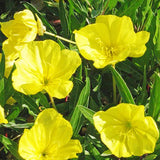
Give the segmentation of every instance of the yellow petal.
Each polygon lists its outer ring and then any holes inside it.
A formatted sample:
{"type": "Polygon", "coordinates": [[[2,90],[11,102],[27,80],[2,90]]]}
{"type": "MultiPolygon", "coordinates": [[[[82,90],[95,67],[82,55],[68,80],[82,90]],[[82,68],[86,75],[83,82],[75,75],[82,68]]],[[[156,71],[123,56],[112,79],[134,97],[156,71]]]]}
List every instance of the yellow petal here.
{"type": "Polygon", "coordinates": [[[148,42],[150,35],[150,33],[145,31],[141,31],[137,33],[136,32],[136,36],[135,41],[132,46],[131,51],[129,56],[132,57],[140,57],[144,55],[142,54],[144,54],[146,50],[146,46],[144,45],[148,42]]]}
{"type": "Polygon", "coordinates": [[[125,45],[129,43],[128,41],[133,41],[132,39],[135,37],[131,37],[135,34],[134,31],[132,22],[130,18],[126,16],[120,17],[118,17],[114,15],[100,15],[102,16],[98,16],[96,20],[96,23],[101,23],[105,24],[108,29],[110,32],[110,42],[113,46],[122,44],[125,45]]]}
{"type": "Polygon", "coordinates": [[[4,109],[1,105],[0,107],[0,123],[8,123],[8,120],[6,118],[5,120],[4,109]]]}
{"type": "Polygon", "coordinates": [[[42,160],[47,159],[49,160],[56,159],[58,160],[67,159],[71,157],[74,158],[78,156],[75,154],[81,152],[81,146],[78,140],[71,140],[72,133],[72,128],[70,123],[66,120],[56,111],[52,108],[49,109],[46,109],[39,114],[37,118],[33,127],[29,130],[25,130],[24,133],[20,139],[19,143],[19,147],[18,151],[21,156],[25,159],[29,160],[34,159],[38,160],[38,159],[42,160]]]}
{"type": "Polygon", "coordinates": [[[143,55],[146,49],[145,44],[148,40],[148,32],[139,33],[135,33],[134,31],[133,24],[130,18],[126,16],[120,17],[113,15],[102,15],[97,17],[96,22],[97,23],[91,24],[90,24],[82,28],[78,31],[74,31],[76,43],[80,52],[84,58],[88,60],[92,60],[94,63],[93,65],[97,68],[103,68],[108,65],[110,64],[114,65],[118,62],[125,60],[128,57],[138,57],[143,55]],[[142,37],[146,37],[143,40],[142,37]]]}
{"type": "Polygon", "coordinates": [[[57,155],[57,160],[68,159],[75,158],[79,157],[75,154],[80,153],[82,152],[82,147],[79,141],[80,140],[70,140],[67,144],[59,149],[57,155]]]}
{"type": "Polygon", "coordinates": [[[43,35],[44,35],[45,30],[46,32],[46,27],[44,26],[40,18],[39,18],[37,14],[36,13],[37,21],[37,29],[38,35],[42,36],[43,35]]]}
{"type": "Polygon", "coordinates": [[[75,35],[75,37],[76,43],[79,49],[79,50],[83,57],[89,60],[93,60],[96,63],[96,61],[99,61],[97,65],[96,65],[98,69],[103,67],[100,67],[105,65],[106,56],[107,44],[107,42],[109,46],[110,40],[110,35],[108,30],[104,24],[93,24],[85,27],[78,31],[74,31],[75,35]],[[101,63],[103,64],[100,64],[101,63]]]}
{"type": "MultiPolygon", "coordinates": [[[[59,147],[68,143],[73,133],[71,125],[68,121],[63,118],[61,114],[60,114],[54,109],[50,108],[45,110],[39,114],[35,122],[35,125],[39,125],[39,124],[43,125],[43,126],[45,130],[47,135],[45,136],[50,138],[50,144],[53,140],[53,144],[56,144],[57,147],[59,147]]],[[[42,136],[44,135],[41,132],[42,136]]]]}
{"type": "Polygon", "coordinates": [[[31,72],[26,69],[28,67],[23,65],[25,64],[19,60],[16,63],[16,65],[18,69],[15,70],[12,74],[13,87],[18,91],[28,95],[29,94],[35,94],[43,90],[43,85],[39,82],[39,78],[37,77],[36,72],[36,70],[34,71],[35,70],[31,71],[35,73],[35,74],[29,73],[31,72]]]}
{"type": "Polygon", "coordinates": [[[81,60],[77,52],[66,50],[60,50],[60,46],[55,42],[51,40],[46,40],[44,41],[37,41],[28,43],[20,52],[21,56],[16,62],[16,69],[13,73],[12,77],[13,83],[13,87],[17,90],[25,94],[35,94],[40,91],[44,90],[47,91],[50,96],[59,98],[63,98],[67,96],[71,90],[73,86],[73,83],[69,80],[77,68],[81,63],[81,60]]]}
{"type": "Polygon", "coordinates": [[[1,25],[1,29],[4,34],[9,38],[16,42],[29,42],[34,40],[37,34],[37,24],[31,11],[27,10],[25,10],[15,13],[14,18],[14,20],[11,20],[7,22],[2,22],[1,25]]]}
{"type": "Polygon", "coordinates": [[[30,10],[26,9],[25,9],[22,11],[16,12],[14,15],[14,19],[22,21],[24,20],[28,20],[29,19],[34,20],[34,16],[30,10]]]}
{"type": "Polygon", "coordinates": [[[44,88],[48,93],[51,97],[55,97],[61,99],[66,97],[71,91],[73,87],[73,85],[72,81],[70,81],[59,79],[55,79],[55,81],[54,79],[52,83],[52,80],[50,80],[51,82],[48,83],[44,88]]]}
{"type": "Polygon", "coordinates": [[[148,153],[152,153],[154,150],[156,142],[159,136],[159,132],[155,122],[154,121],[152,117],[145,117],[144,114],[144,106],[141,105],[139,106],[131,104],[123,103],[113,107],[109,108],[106,112],[101,111],[97,112],[93,117],[94,123],[96,128],[101,135],[101,139],[104,144],[109,148],[112,153],[118,157],[128,157],[133,155],[137,156],[141,156],[144,154],[148,153]]]}

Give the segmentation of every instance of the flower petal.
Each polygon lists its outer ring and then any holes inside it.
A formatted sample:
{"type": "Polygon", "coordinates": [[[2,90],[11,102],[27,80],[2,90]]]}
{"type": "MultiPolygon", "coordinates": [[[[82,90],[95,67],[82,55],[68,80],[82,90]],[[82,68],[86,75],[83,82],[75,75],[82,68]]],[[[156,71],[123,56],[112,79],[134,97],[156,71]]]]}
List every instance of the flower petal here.
{"type": "Polygon", "coordinates": [[[101,139],[104,144],[110,149],[112,153],[118,157],[128,157],[132,155],[138,156],[142,156],[144,154],[148,153],[152,153],[154,150],[156,142],[159,136],[159,132],[155,122],[154,121],[152,117],[144,117],[144,106],[141,106],[143,105],[138,106],[131,104],[122,103],[114,107],[109,108],[106,112],[100,111],[94,114],[93,118],[95,126],[98,131],[101,135],[101,139]]]}
{"type": "Polygon", "coordinates": [[[6,118],[5,120],[4,109],[0,104],[0,123],[8,123],[8,120],[6,118]]]}
{"type": "Polygon", "coordinates": [[[131,51],[129,57],[139,57],[144,55],[142,54],[144,54],[146,50],[146,46],[144,45],[148,42],[150,35],[150,33],[145,31],[141,31],[137,33],[136,32],[136,37],[135,41],[132,45],[131,51]]]}
{"type": "Polygon", "coordinates": [[[72,140],[70,139],[73,133],[71,125],[68,121],[63,118],[61,114],[60,114],[52,108],[50,108],[42,111],[38,116],[33,127],[29,130],[25,130],[19,142],[19,150],[18,148],[19,153],[24,159],[31,160],[31,159],[40,160],[46,159],[50,160],[55,159],[59,160],[77,157],[76,154],[77,153],[81,152],[82,150],[81,146],[78,140],[72,140]]]}
{"type": "Polygon", "coordinates": [[[53,82],[49,82],[48,85],[47,84],[44,88],[48,93],[51,97],[55,97],[61,99],[66,97],[71,91],[73,87],[73,85],[72,81],[70,81],[59,79],[54,80],[53,82]]]}
{"type": "Polygon", "coordinates": [[[25,10],[15,13],[14,18],[14,20],[11,20],[7,22],[2,22],[1,25],[1,29],[2,31],[6,36],[14,41],[19,42],[29,42],[34,40],[37,34],[37,24],[31,11],[29,10],[25,10]]]}
{"type": "Polygon", "coordinates": [[[73,158],[77,158],[78,156],[75,154],[80,153],[82,152],[82,148],[80,143],[79,140],[70,140],[66,145],[60,148],[59,149],[56,156],[56,160],[64,160],[73,158]]]}
{"type": "Polygon", "coordinates": [[[106,58],[106,50],[105,46],[110,45],[110,34],[107,28],[104,24],[100,24],[101,23],[97,24],[92,24],[85,27],[78,31],[74,31],[75,35],[75,37],[76,43],[79,49],[79,50],[83,57],[89,60],[98,61],[98,63],[96,63],[95,61],[97,69],[99,66],[99,68],[103,65],[104,65],[106,58]],[[100,64],[101,63],[103,64],[100,64]]]}

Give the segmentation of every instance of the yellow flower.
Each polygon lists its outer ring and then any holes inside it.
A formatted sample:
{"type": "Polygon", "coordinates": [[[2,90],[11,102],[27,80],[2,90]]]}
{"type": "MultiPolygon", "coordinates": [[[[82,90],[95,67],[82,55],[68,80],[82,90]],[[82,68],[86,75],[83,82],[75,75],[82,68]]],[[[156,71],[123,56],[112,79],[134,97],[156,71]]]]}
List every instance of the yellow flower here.
{"type": "Polygon", "coordinates": [[[34,16],[30,10],[25,9],[25,10],[18,12],[17,11],[14,15],[14,20],[11,20],[7,22],[2,22],[1,25],[1,30],[6,36],[7,37],[11,40],[15,42],[28,42],[32,41],[36,38],[37,32],[37,23],[34,18],[34,16]]]}
{"type": "Polygon", "coordinates": [[[13,86],[16,90],[21,92],[25,94],[35,94],[43,90],[45,90],[50,96],[58,98],[63,98],[67,96],[70,92],[72,90],[73,84],[69,79],[70,79],[72,75],[80,64],[81,64],[81,60],[77,52],[65,49],[61,50],[59,45],[55,42],[51,40],[46,40],[44,41],[34,41],[27,44],[26,44],[21,52],[21,57],[15,62],[16,66],[16,68],[12,75],[13,85],[13,86]]]}
{"type": "Polygon", "coordinates": [[[7,119],[5,119],[4,110],[4,109],[0,104],[0,123],[8,123],[7,119]]]}
{"type": "Polygon", "coordinates": [[[5,40],[2,44],[2,48],[5,55],[5,77],[8,77],[16,59],[19,58],[19,52],[23,47],[25,44],[18,43],[9,39],[5,40]]]}
{"type": "Polygon", "coordinates": [[[72,140],[71,138],[73,133],[72,128],[70,123],[62,117],[63,116],[53,109],[49,108],[51,109],[46,109],[39,114],[36,120],[34,125],[30,130],[26,129],[25,129],[24,133],[20,139],[19,143],[19,147],[18,151],[21,156],[26,160],[66,160],[71,158],[75,158],[77,157],[76,153],[80,153],[82,152],[82,148],[80,143],[79,140],[72,140]]]}
{"type": "Polygon", "coordinates": [[[100,111],[96,113],[93,117],[95,126],[99,133],[100,133],[102,142],[109,148],[112,153],[113,154],[118,157],[129,157],[133,155],[136,156],[141,156],[144,154],[153,152],[155,147],[155,144],[159,136],[159,132],[155,122],[152,117],[149,116],[145,117],[144,114],[144,106],[140,105],[141,106],[137,106],[132,104],[127,104],[123,103],[104,111],[100,111]]]}
{"type": "Polygon", "coordinates": [[[94,61],[93,65],[97,68],[102,68],[110,64],[116,64],[117,62],[125,60],[128,57],[139,57],[143,55],[145,53],[146,49],[145,42],[146,44],[149,39],[149,33],[145,31],[141,31],[137,33],[134,32],[134,30],[132,22],[130,18],[126,16],[120,17],[118,17],[114,15],[102,15],[97,17],[96,22],[95,24],[91,24],[86,26],[78,31],[74,31],[76,43],[78,47],[80,52],[84,58],[94,61]]]}
{"type": "Polygon", "coordinates": [[[7,78],[12,68],[15,61],[19,56],[19,52],[23,47],[24,44],[34,40],[36,38],[37,34],[42,36],[45,31],[45,28],[42,23],[38,16],[37,17],[37,22],[34,17],[34,16],[30,10],[25,9],[25,10],[18,12],[17,11],[14,15],[14,20],[11,20],[7,22],[4,22],[0,23],[2,32],[9,38],[3,42],[2,47],[3,50],[5,55],[5,75],[7,78]]]}

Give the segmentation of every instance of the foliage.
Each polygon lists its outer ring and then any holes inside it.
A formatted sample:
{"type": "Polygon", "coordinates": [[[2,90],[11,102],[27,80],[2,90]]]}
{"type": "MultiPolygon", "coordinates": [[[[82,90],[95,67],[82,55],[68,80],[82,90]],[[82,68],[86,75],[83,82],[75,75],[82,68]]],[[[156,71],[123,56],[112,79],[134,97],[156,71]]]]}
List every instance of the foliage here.
{"type": "MultiPolygon", "coordinates": [[[[93,124],[93,116],[95,112],[102,110],[106,110],[122,102],[145,106],[145,115],[153,117],[156,122],[160,130],[160,88],[160,8],[160,4],[159,0],[96,0],[61,0],[58,2],[51,0],[33,0],[29,1],[11,0],[0,0],[0,22],[6,22],[13,18],[14,13],[28,8],[35,16],[38,15],[47,31],[51,33],[73,41],[75,41],[73,32],[89,24],[94,23],[97,16],[111,14],[119,16],[125,15],[130,17],[134,25],[135,32],[144,30],[150,32],[150,37],[145,54],[139,58],[128,58],[124,61],[117,63],[114,69],[111,65],[101,69],[94,68],[93,63],[85,59],[81,56],[82,62],[81,66],[77,69],[71,79],[73,83],[73,88],[69,95],[63,99],[54,99],[55,105],[59,113],[61,113],[65,119],[69,120],[73,129],[73,139],[79,139],[83,148],[83,152],[79,154],[77,159],[82,160],[118,160],[119,158],[115,157],[102,142],[99,134],[96,130],[93,124]],[[117,85],[117,90],[115,90],[114,83],[117,85]],[[113,100],[116,94],[116,101],[113,100]]],[[[5,73],[5,56],[2,49],[2,44],[6,39],[4,34],[0,32],[1,59],[0,66],[0,105],[4,108],[6,117],[8,124],[0,124],[0,159],[15,159],[19,160],[23,159],[18,155],[18,145],[20,136],[23,134],[24,129],[32,127],[38,114],[44,109],[52,107],[52,102],[48,94],[42,91],[34,95],[26,95],[15,90],[12,86],[12,73],[15,69],[15,65],[7,79],[4,75],[5,73]]],[[[35,40],[43,40],[50,39],[56,41],[62,49],[69,49],[79,52],[77,46],[73,43],[69,43],[54,36],[45,33],[43,36],[37,36],[35,40]]],[[[146,154],[140,157],[133,156],[125,159],[130,160],[138,160],[136,159],[147,160],[160,159],[160,138],[156,144],[155,151],[150,154],[146,154]]]]}

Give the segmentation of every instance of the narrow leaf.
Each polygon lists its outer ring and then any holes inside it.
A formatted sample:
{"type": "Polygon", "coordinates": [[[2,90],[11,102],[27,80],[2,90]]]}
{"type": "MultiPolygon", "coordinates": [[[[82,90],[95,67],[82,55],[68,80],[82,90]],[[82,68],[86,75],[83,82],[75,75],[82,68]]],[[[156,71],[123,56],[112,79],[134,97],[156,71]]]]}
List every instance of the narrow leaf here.
{"type": "Polygon", "coordinates": [[[10,151],[12,155],[18,160],[23,160],[18,153],[18,147],[17,143],[6,137],[2,135],[0,135],[0,142],[4,145],[7,150],[9,150],[9,153],[10,151]]]}
{"type": "Polygon", "coordinates": [[[88,77],[86,79],[86,84],[82,90],[79,97],[77,104],[72,115],[70,122],[72,126],[74,134],[75,135],[77,135],[79,132],[81,128],[82,124],[81,122],[82,114],[79,109],[78,106],[81,105],[86,106],[87,108],[90,92],[90,81],[88,77]]]}
{"type": "Polygon", "coordinates": [[[154,85],[152,90],[149,104],[149,108],[148,112],[150,116],[151,116],[156,120],[157,120],[160,110],[160,95],[159,97],[160,93],[160,76],[157,74],[155,74],[155,80],[154,85]]]}
{"type": "Polygon", "coordinates": [[[88,119],[93,125],[93,115],[96,113],[94,111],[88,108],[81,105],[78,105],[78,107],[79,109],[86,119],[88,119]]]}
{"type": "Polygon", "coordinates": [[[116,84],[118,88],[120,94],[123,100],[123,102],[128,103],[135,104],[134,100],[133,99],[132,95],[128,87],[127,86],[127,85],[121,76],[116,70],[117,69],[115,69],[111,66],[110,65],[110,69],[112,73],[112,76],[115,78],[116,84]]]}
{"type": "Polygon", "coordinates": [[[62,31],[65,37],[68,37],[69,33],[69,28],[68,30],[69,23],[68,25],[68,20],[67,16],[68,14],[64,6],[64,4],[63,0],[60,0],[59,5],[59,11],[61,23],[62,31]]]}

